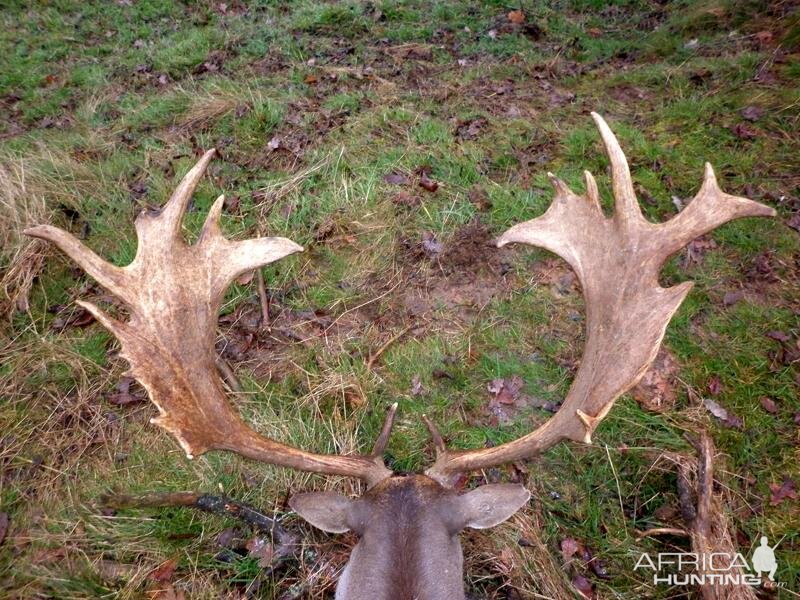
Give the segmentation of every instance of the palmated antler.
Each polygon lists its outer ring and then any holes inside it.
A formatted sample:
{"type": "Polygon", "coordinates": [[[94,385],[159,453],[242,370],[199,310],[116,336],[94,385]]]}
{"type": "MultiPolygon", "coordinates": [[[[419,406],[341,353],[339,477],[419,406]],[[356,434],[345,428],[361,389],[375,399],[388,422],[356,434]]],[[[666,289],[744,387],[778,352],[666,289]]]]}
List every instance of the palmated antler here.
{"type": "Polygon", "coordinates": [[[582,285],[587,314],[587,337],[581,364],[562,407],[550,420],[528,435],[497,447],[459,452],[447,450],[437,442],[437,461],[426,473],[443,483],[451,483],[459,473],[535,456],[563,439],[590,443],[592,434],[618,397],[637,383],[655,358],[669,321],[693,285],[689,282],[663,289],[658,282],[659,271],[667,258],[694,239],[732,219],[749,216],[775,216],[773,209],[750,200],[724,193],[719,188],[711,165],[706,163],[704,180],[699,192],[683,211],[666,223],[652,224],[643,217],[636,198],[627,161],[613,133],[601,117],[592,113],[610,160],[615,208],[613,217],[604,217],[595,180],[588,171],[584,172],[586,192],[582,197],[573,193],[563,181],[549,174],[556,193],[554,201],[542,216],[512,227],[496,241],[498,248],[510,243],[526,243],[544,248],[559,255],[571,265],[582,285]]]}
{"type": "Polygon", "coordinates": [[[208,151],[186,175],[167,203],[159,212],[141,212],[135,222],[139,245],[133,262],[125,267],[117,267],[103,260],[69,233],[55,227],[43,225],[26,230],[28,235],[53,242],[110,292],[123,300],[130,310],[130,320],[122,322],[106,314],[93,304],[81,301],[77,302],[94,315],[121,343],[121,354],[130,364],[130,374],[145,387],[161,414],[152,421],[174,435],[190,459],[209,450],[229,450],[250,458],[306,471],[357,477],[372,485],[390,474],[381,458],[396,407],[391,408],[374,453],[368,456],[346,456],[313,454],[285,445],[259,434],[249,427],[227,401],[215,364],[214,345],[218,312],[225,291],[235,277],[304,249],[287,238],[258,238],[232,242],[223,236],[219,223],[225,197],[221,196],[212,205],[196,244],[189,246],[181,235],[182,218],[193,192],[215,153],[214,149],[208,151]]]}

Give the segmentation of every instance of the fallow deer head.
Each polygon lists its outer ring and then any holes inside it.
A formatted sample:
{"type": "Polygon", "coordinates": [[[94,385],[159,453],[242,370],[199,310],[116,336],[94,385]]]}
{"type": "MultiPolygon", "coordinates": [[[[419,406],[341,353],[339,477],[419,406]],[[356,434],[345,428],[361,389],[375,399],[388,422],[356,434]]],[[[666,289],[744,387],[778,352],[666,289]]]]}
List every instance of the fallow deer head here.
{"type": "Polygon", "coordinates": [[[361,537],[336,588],[338,600],[450,600],[463,598],[462,554],[457,535],[464,527],[485,528],[501,523],[527,502],[530,493],[520,485],[486,485],[460,495],[452,487],[461,474],[535,456],[562,440],[590,443],[592,434],[618,397],[638,382],[656,355],[669,321],[693,285],[689,282],[663,289],[657,282],[664,260],[695,238],[736,217],[775,215],[770,207],[722,192],[708,163],[700,191],[682,212],[666,223],[652,224],[641,215],[626,159],[614,135],[600,116],[592,113],[610,159],[615,210],[610,218],[601,210],[597,185],[589,172],[585,173],[586,194],[578,196],[562,181],[550,174],[556,195],[544,215],[513,227],[498,238],[497,246],[523,242],[553,251],[569,263],[581,282],[587,309],[587,337],[581,365],[561,408],[548,422],[521,438],[496,447],[464,451],[448,451],[436,427],[426,419],[436,448],[436,462],[423,474],[395,476],[382,460],[397,406],[391,407],[380,435],[369,455],[320,455],[288,446],[255,432],[229,405],[216,369],[213,345],[218,311],[226,288],[236,276],[303,249],[288,239],[271,237],[232,242],[224,238],[218,225],[224,198],[214,202],[196,244],[188,246],[180,234],[181,220],[191,195],[215,152],[211,150],[191,169],[160,213],[142,212],[136,220],[139,249],[131,265],[119,268],[103,260],[68,233],[50,226],[33,227],[27,234],[54,242],[102,286],[125,302],[131,313],[128,322],[118,321],[88,302],[79,302],[121,341],[121,354],[130,364],[130,372],[146,389],[161,413],[152,421],[174,435],[190,459],[210,450],[225,450],[268,463],[311,472],[352,477],[365,481],[368,491],[356,500],[327,492],[296,495],[289,501],[294,510],[314,525],[330,532],[354,531],[361,537]]]}

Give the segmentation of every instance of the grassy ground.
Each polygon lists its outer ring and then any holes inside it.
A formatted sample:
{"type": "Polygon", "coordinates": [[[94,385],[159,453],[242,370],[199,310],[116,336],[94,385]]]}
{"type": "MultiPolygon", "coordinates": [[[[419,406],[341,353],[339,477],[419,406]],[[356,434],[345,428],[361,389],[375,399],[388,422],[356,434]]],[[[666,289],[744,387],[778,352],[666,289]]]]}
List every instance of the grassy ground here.
{"type": "Polygon", "coordinates": [[[521,376],[526,394],[548,402],[562,399],[581,355],[584,313],[580,294],[563,262],[540,250],[490,250],[486,242],[512,224],[540,214],[553,197],[544,173],[553,170],[579,191],[581,169],[593,170],[608,200],[607,164],[587,111],[606,116],[626,149],[645,213],[653,220],[666,219],[699,188],[704,159],[714,163],[723,189],[765,202],[779,210],[775,221],[748,219],[725,225],[673,259],[663,270],[664,283],[698,282],[668,329],[665,343],[678,372],[655,385],[676,403],[657,415],[625,396],[597,432],[592,447],[563,445],[520,472],[508,467],[480,475],[490,480],[523,477],[536,498],[509,526],[464,535],[468,589],[473,598],[569,598],[573,576],[585,575],[601,598],[690,598],[693,590],[654,586],[648,574],[632,569],[640,553],[687,549],[684,538],[637,539],[636,530],[680,525],[675,473],[661,451],[691,453],[684,432],[709,427],[720,452],[717,463],[739,550],[749,557],[761,534],[780,542],[778,581],[788,582],[784,597],[800,586],[800,515],[796,498],[771,502],[787,477],[798,481],[798,359],[800,280],[798,221],[800,183],[798,14],[794,2],[635,2],[470,3],[430,0],[325,3],[192,3],[123,0],[91,3],[6,3],[0,14],[0,218],[3,320],[0,326],[0,507],[11,519],[0,553],[0,588],[14,598],[162,597],[183,592],[192,598],[329,597],[353,537],[321,535],[289,515],[284,522],[303,536],[302,553],[268,573],[258,566],[259,557],[222,549],[217,536],[237,523],[185,509],[103,511],[95,504],[102,493],[189,490],[225,493],[283,516],[290,492],[322,485],[354,492],[355,483],[316,478],[212,453],[189,463],[171,438],[147,422],[156,410],[144,401],[121,406],[112,402],[124,368],[112,336],[74,310],[73,299],[102,297],[102,292],[55,249],[26,241],[19,233],[28,224],[49,221],[72,230],[102,256],[124,265],[135,252],[132,218],[142,207],[160,205],[203,148],[221,151],[196,195],[185,229],[191,238],[217,193],[228,195],[224,226],[230,235],[285,234],[309,250],[264,271],[272,306],[273,331],[258,328],[256,284],[235,285],[225,305],[218,347],[244,387],[236,402],[259,430],[303,447],[346,452],[368,447],[390,402],[399,401],[401,416],[389,449],[396,469],[420,469],[432,456],[420,414],[434,416],[453,445],[465,448],[512,439],[550,415],[529,406],[500,424],[487,408],[491,380],[521,376]],[[570,537],[589,547],[609,572],[605,580],[577,557],[564,561],[559,544],[570,537]],[[721,422],[706,410],[703,399],[712,399],[742,420],[740,428],[721,422]],[[364,360],[392,336],[411,326],[369,372],[364,360]],[[434,193],[416,185],[421,171],[439,186],[434,193]],[[522,8],[526,23],[514,24],[506,14],[522,8]]]}

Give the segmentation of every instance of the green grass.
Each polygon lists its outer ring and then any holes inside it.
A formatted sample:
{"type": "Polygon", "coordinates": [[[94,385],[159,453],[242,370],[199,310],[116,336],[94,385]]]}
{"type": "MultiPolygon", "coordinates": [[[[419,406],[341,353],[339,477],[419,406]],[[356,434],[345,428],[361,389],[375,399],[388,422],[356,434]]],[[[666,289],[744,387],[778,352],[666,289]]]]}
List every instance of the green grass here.
{"type": "MultiPolygon", "coordinates": [[[[664,266],[662,284],[695,281],[695,287],[670,324],[664,342],[680,365],[675,408],[652,414],[624,396],[599,428],[592,446],[562,445],[527,465],[527,483],[536,499],[511,525],[465,536],[467,589],[478,597],[501,598],[511,586],[525,599],[569,589],[573,574],[586,573],[603,598],[666,598],[698,591],[656,587],[633,568],[639,553],[689,548],[686,539],[636,537],[636,529],[682,525],[680,518],[660,522],[655,509],[678,504],[675,470],[658,457],[662,451],[692,453],[684,433],[707,427],[718,446],[717,480],[729,490],[729,515],[739,550],[749,557],[760,534],[780,540],[778,579],[796,591],[800,577],[797,503],[770,504],[770,486],[797,474],[798,366],[781,361],[780,343],[765,335],[778,330],[798,340],[798,233],[784,224],[798,206],[798,19],[754,2],[645,2],[463,3],[447,0],[386,0],[381,2],[205,4],[171,2],[8,4],[0,12],[0,299],[3,317],[0,335],[0,510],[11,515],[11,529],[0,550],[0,587],[16,598],[140,598],[154,589],[146,574],[168,559],[179,559],[173,582],[191,598],[216,598],[250,589],[257,598],[283,597],[316,572],[308,597],[330,597],[330,579],[353,539],[323,535],[288,515],[286,524],[303,534],[307,551],[267,577],[249,556],[220,559],[216,535],[237,522],[184,509],[129,509],[105,516],[95,502],[102,493],[190,490],[224,493],[283,515],[291,492],[325,486],[353,494],[356,483],[291,472],[216,453],[189,462],[171,438],[148,422],[156,410],[145,403],[121,408],[108,401],[126,367],[111,336],[97,325],[54,331],[58,308],[80,298],[108,301],[64,256],[42,245],[42,260],[19,254],[22,227],[46,220],[71,230],[96,252],[119,266],[131,262],[137,247],[132,221],[139,210],[160,206],[201,151],[214,146],[221,152],[198,189],[183,227],[188,240],[195,238],[210,205],[221,192],[233,203],[222,220],[228,236],[284,235],[307,247],[307,251],[264,269],[276,326],[305,341],[263,333],[258,352],[228,359],[244,389],[233,400],[256,429],[288,443],[322,452],[364,452],[379,430],[386,405],[399,401],[400,415],[387,455],[396,470],[421,470],[434,458],[420,415],[430,414],[454,448],[472,448],[509,441],[549,418],[542,409],[526,408],[507,426],[498,426],[486,415],[487,384],[497,377],[521,376],[526,394],[556,402],[566,394],[582,350],[586,312],[578,291],[558,291],[567,267],[543,250],[517,248],[496,256],[488,246],[449,275],[446,255],[432,261],[418,250],[425,233],[451,249],[473,219],[481,219],[491,237],[546,210],[554,194],[545,173],[552,171],[581,193],[584,168],[595,173],[606,210],[612,206],[607,164],[588,110],[605,115],[626,152],[644,213],[652,221],[664,221],[698,191],[705,161],[711,161],[725,192],[752,196],[778,209],[776,221],[747,219],[724,225],[708,236],[717,245],[687,267],[683,251],[664,266]],[[568,536],[581,541],[605,562],[612,579],[595,578],[584,566],[563,565],[558,544],[568,536]],[[701,406],[713,375],[723,387],[715,399],[745,422],[742,430],[725,427],[701,406]],[[364,368],[369,355],[409,324],[415,328],[386,349],[372,372],[364,368]],[[487,121],[474,136],[456,135],[460,124],[479,117],[487,121]],[[519,7],[526,13],[528,29],[511,26],[506,13],[519,7]],[[413,183],[421,168],[440,186],[432,193],[413,183]],[[20,291],[29,298],[29,311],[15,311],[9,298],[20,291]],[[407,173],[413,184],[402,187],[383,180],[391,172],[407,173]],[[13,270],[26,257],[32,278],[28,283],[13,270]],[[742,118],[748,105],[763,109],[755,123],[742,118]],[[779,405],[775,416],[761,408],[764,395],[779,405]],[[125,576],[109,576],[105,563],[124,566],[125,576]],[[738,303],[725,305],[726,293],[745,291],[738,303]],[[519,537],[538,539],[542,547],[519,546],[519,537]],[[425,392],[411,394],[417,376],[425,392]]],[[[258,308],[255,283],[240,283],[227,292],[223,314],[258,308]]],[[[220,345],[240,343],[236,330],[223,326],[220,345]]],[[[507,479],[512,471],[502,468],[476,476],[507,479]]]]}

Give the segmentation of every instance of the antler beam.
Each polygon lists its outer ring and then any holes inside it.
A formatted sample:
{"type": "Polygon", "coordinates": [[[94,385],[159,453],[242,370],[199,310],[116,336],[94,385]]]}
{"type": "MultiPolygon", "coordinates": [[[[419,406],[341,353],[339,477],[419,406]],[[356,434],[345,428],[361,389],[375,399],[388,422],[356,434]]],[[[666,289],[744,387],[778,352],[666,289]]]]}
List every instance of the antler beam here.
{"type": "Polygon", "coordinates": [[[496,241],[498,248],[514,242],[542,247],[561,256],[573,268],[582,285],[587,313],[587,338],[581,364],[563,405],[553,418],[528,435],[498,447],[460,452],[439,450],[436,462],[426,473],[443,483],[452,483],[459,473],[535,456],[563,439],[591,443],[591,436],[617,398],[637,383],[655,358],[670,320],[692,287],[690,281],[667,289],[658,285],[658,275],[666,259],[692,240],[730,220],[748,216],[775,216],[774,209],[747,199],[723,193],[718,186],[711,166],[707,163],[702,187],[689,205],[678,215],[665,223],[655,224],[646,220],[640,211],[626,158],[610,128],[598,114],[592,113],[611,163],[612,186],[615,203],[614,215],[608,219],[602,212],[596,182],[588,171],[584,172],[586,193],[579,197],[560,179],[548,173],[555,190],[555,199],[542,216],[512,227],[496,241]]]}
{"type": "MultiPolygon", "coordinates": [[[[145,387],[161,414],[152,421],[174,435],[190,459],[209,450],[229,450],[253,459],[302,470],[357,477],[372,485],[390,474],[380,455],[358,456],[320,455],[299,450],[258,434],[246,424],[228,402],[215,366],[214,346],[217,317],[224,293],[234,277],[304,249],[289,239],[276,237],[232,241],[223,237],[219,222],[225,197],[221,196],[212,205],[196,244],[189,246],[181,236],[181,223],[191,196],[215,153],[214,149],[208,151],[186,175],[165,206],[158,212],[141,212],[134,224],[139,242],[134,262],[124,267],[114,266],[100,258],[69,233],[51,226],[38,226],[27,230],[25,234],[53,242],[105,288],[125,302],[131,311],[127,323],[112,318],[90,302],[77,302],[95,316],[121,343],[121,354],[130,364],[129,373],[145,387]]],[[[387,418],[386,437],[394,414],[393,409],[387,418]]]]}

